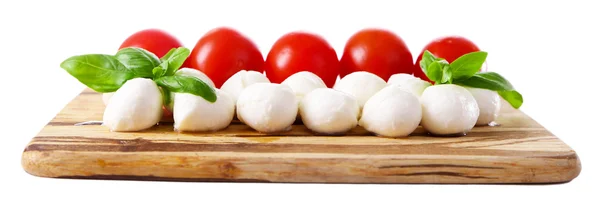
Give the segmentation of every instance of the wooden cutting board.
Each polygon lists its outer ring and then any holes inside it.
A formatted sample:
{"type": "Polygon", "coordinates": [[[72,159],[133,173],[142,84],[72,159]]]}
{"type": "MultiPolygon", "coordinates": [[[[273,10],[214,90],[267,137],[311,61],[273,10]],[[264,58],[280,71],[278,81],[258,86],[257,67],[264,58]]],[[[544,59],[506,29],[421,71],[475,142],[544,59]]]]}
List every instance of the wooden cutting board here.
{"type": "Polygon", "coordinates": [[[146,180],[192,181],[273,182],[364,183],[556,183],[567,182],[577,177],[581,169],[580,161],[574,150],[526,115],[505,105],[495,127],[476,127],[466,137],[428,137],[420,126],[410,137],[396,139],[377,137],[358,127],[343,136],[316,136],[300,124],[294,125],[291,131],[274,135],[261,134],[236,121],[225,130],[211,133],[178,133],[173,131],[172,123],[164,123],[144,132],[126,133],[113,133],[103,126],[95,125],[74,126],[78,122],[102,120],[104,107],[100,95],[87,89],[66,106],[26,147],[22,155],[22,167],[30,174],[43,177],[70,178],[146,180]]]}

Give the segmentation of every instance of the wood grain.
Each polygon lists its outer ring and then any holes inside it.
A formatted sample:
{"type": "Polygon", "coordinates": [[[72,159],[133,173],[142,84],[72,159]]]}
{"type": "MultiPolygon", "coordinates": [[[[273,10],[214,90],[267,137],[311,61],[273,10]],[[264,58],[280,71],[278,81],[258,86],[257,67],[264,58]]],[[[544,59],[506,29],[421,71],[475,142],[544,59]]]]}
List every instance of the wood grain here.
{"type": "Polygon", "coordinates": [[[420,126],[410,137],[396,139],[377,137],[358,127],[343,136],[326,136],[316,135],[300,124],[294,125],[291,131],[275,134],[258,133],[247,126],[236,122],[223,131],[204,133],[179,133],[173,131],[172,123],[164,122],[146,131],[131,133],[121,133],[109,132],[105,127],[97,125],[74,126],[74,124],[86,121],[101,120],[104,107],[99,94],[86,90],[66,106],[26,147],[22,156],[22,167],[32,175],[45,177],[133,180],[196,181],[268,182],[368,183],[556,183],[567,182],[577,177],[581,169],[581,164],[575,151],[539,124],[524,114],[505,105],[495,127],[477,127],[465,137],[429,137],[420,126]]]}

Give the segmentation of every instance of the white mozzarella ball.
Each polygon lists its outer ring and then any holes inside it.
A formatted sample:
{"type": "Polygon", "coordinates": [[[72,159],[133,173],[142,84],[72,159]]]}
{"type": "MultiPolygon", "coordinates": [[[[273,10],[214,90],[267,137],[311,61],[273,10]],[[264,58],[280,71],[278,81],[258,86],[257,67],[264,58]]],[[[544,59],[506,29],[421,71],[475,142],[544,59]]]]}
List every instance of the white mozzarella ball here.
{"type": "Polygon", "coordinates": [[[359,124],[367,130],[381,136],[392,137],[400,137],[407,136],[413,132],[418,127],[422,117],[421,104],[417,96],[402,89],[396,85],[390,85],[381,90],[371,97],[365,104],[359,124]]]}
{"type": "Polygon", "coordinates": [[[368,72],[362,71],[350,73],[342,78],[334,85],[334,89],[340,91],[347,93],[355,97],[361,109],[369,98],[377,92],[386,86],[386,81],[374,74],[368,72]]]}
{"type": "Polygon", "coordinates": [[[289,130],[296,118],[298,110],[298,102],[291,88],[286,85],[269,83],[256,83],[245,88],[240,94],[236,104],[237,112],[237,118],[247,125],[260,132],[268,133],[289,130]]]}
{"type": "Polygon", "coordinates": [[[304,96],[303,100],[301,100],[299,112],[304,125],[309,129],[318,133],[331,134],[337,134],[345,132],[357,126],[357,122],[359,114],[359,107],[355,98],[349,94],[328,88],[320,88],[312,91],[304,96]]]}
{"type": "Polygon", "coordinates": [[[213,81],[204,73],[198,70],[190,68],[182,68],[177,71],[176,71],[175,75],[190,76],[191,76],[195,77],[201,80],[211,87],[215,89],[215,85],[213,81]]]}
{"type": "Polygon", "coordinates": [[[107,106],[110,101],[110,100],[114,94],[114,92],[109,92],[111,93],[103,93],[102,95],[102,99],[105,106],[107,106]]]}
{"type": "Polygon", "coordinates": [[[401,85],[406,82],[416,78],[418,78],[410,74],[402,73],[396,73],[398,74],[393,74],[388,80],[388,84],[394,84],[401,85]]]}
{"type": "Polygon", "coordinates": [[[263,74],[259,72],[255,71],[251,71],[241,70],[229,78],[228,80],[224,82],[220,89],[228,93],[232,98],[235,103],[239,96],[244,89],[249,86],[256,83],[270,83],[269,79],[263,74]]]}
{"type": "Polygon", "coordinates": [[[192,94],[184,93],[175,93],[174,100],[173,116],[174,120],[174,128],[179,131],[217,131],[225,128],[230,124],[233,119],[235,105],[232,98],[226,93],[221,90],[216,89],[215,92],[218,99],[213,103],[207,101],[203,98],[192,94]]]}
{"type": "Polygon", "coordinates": [[[320,77],[315,74],[311,72],[306,71],[302,71],[294,74],[285,79],[281,84],[288,85],[294,92],[299,102],[307,94],[315,89],[320,88],[326,88],[326,85],[320,77]]]}
{"type": "Polygon", "coordinates": [[[479,116],[476,125],[487,125],[494,121],[498,117],[500,110],[501,105],[500,101],[500,97],[497,92],[485,89],[475,88],[467,88],[472,95],[475,99],[478,105],[479,109],[479,116]]]}
{"type": "Polygon", "coordinates": [[[464,134],[470,131],[475,125],[479,115],[479,108],[475,99],[468,90],[461,86],[450,84],[443,85],[436,85],[428,87],[423,93],[421,97],[422,107],[423,114],[421,124],[427,131],[433,134],[442,135],[464,134]]]}
{"type": "Polygon", "coordinates": [[[414,94],[418,97],[420,97],[425,89],[430,86],[432,84],[428,82],[409,74],[401,73],[399,74],[395,74],[390,77],[388,81],[388,85],[396,85],[400,86],[400,88],[404,90],[414,94]]]}
{"type": "Polygon", "coordinates": [[[150,79],[142,78],[136,78],[127,81],[124,85],[115,92],[105,110],[103,117],[103,124],[113,131],[137,131],[149,128],[157,124],[160,120],[162,116],[162,97],[161,92],[155,82],[150,79]]]}

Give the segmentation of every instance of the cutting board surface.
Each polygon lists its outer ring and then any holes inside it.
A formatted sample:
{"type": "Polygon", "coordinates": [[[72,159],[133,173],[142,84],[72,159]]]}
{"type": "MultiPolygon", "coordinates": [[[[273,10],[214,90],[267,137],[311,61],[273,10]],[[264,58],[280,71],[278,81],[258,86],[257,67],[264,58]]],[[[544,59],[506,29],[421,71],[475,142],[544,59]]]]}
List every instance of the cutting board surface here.
{"type": "Polygon", "coordinates": [[[85,90],[64,108],[26,147],[22,156],[22,167],[30,174],[43,177],[101,179],[192,181],[275,182],[360,183],[556,183],[567,182],[577,177],[582,167],[577,155],[570,147],[526,115],[504,104],[501,115],[497,121],[501,126],[476,127],[469,135],[458,137],[429,137],[420,126],[410,137],[396,139],[377,137],[358,127],[342,136],[327,136],[315,135],[300,124],[294,125],[291,131],[267,135],[255,131],[247,126],[235,121],[226,130],[209,133],[174,133],[172,123],[163,123],[143,132],[123,133],[109,132],[108,128],[98,125],[74,125],[81,122],[102,120],[104,107],[100,94],[85,90]]]}

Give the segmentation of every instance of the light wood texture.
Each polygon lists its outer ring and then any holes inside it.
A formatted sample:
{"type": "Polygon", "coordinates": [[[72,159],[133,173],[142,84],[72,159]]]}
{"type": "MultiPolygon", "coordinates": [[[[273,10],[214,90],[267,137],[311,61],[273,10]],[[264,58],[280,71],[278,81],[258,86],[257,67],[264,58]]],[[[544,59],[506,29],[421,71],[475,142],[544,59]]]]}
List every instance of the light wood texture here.
{"type": "Polygon", "coordinates": [[[559,183],[569,181],[577,177],[582,167],[575,151],[526,115],[505,105],[496,127],[477,127],[465,137],[428,137],[421,128],[407,138],[394,139],[377,137],[358,127],[343,136],[317,136],[301,125],[294,125],[290,132],[267,135],[259,133],[236,121],[224,131],[208,133],[178,133],[173,131],[172,123],[165,123],[143,132],[127,133],[115,133],[100,125],[73,126],[76,123],[102,119],[104,107],[99,94],[86,90],[63,109],[26,147],[22,156],[22,166],[29,174],[45,177],[72,178],[195,181],[276,182],[365,183],[559,183]]]}

